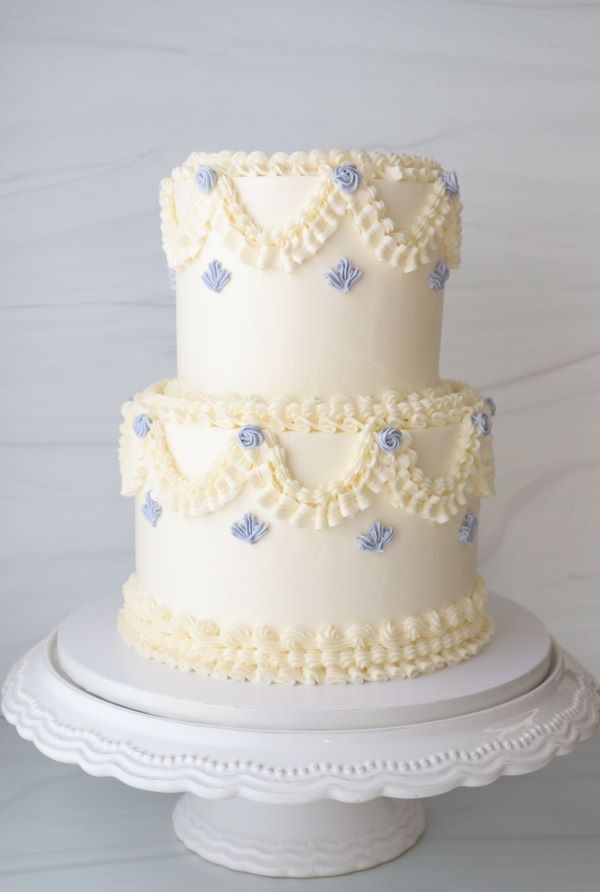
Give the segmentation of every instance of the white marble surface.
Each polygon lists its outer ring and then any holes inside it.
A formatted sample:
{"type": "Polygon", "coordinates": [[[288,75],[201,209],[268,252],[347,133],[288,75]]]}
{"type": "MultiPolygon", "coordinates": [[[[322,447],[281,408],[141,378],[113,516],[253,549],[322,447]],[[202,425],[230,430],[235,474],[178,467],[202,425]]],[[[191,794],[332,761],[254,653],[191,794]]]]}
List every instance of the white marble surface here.
{"type": "MultiPolygon", "coordinates": [[[[131,502],[119,498],[115,440],[120,404],[132,391],[174,371],[174,311],[158,235],[157,181],[194,148],[288,150],[335,145],[406,149],[434,156],[459,171],[465,208],[464,263],[448,289],[442,371],[494,393],[499,405],[495,436],[499,497],[486,506],[481,531],[481,566],[491,586],[535,610],[564,645],[600,675],[598,497],[600,278],[597,265],[600,134],[597,111],[599,2],[355,2],[182,2],[26,0],[1,5],[2,218],[1,439],[3,577],[0,671],[84,599],[119,587],[133,560],[131,502]]],[[[0,721],[0,890],[130,889],[259,888],[262,881],[203,865],[175,842],[170,831],[171,798],[134,791],[44,759],[0,721]]],[[[333,888],[364,889],[375,879],[393,889],[404,878],[409,888],[592,890],[598,887],[600,818],[599,739],[534,776],[500,782],[486,790],[460,790],[431,804],[427,844],[375,873],[327,882],[333,888]]]]}

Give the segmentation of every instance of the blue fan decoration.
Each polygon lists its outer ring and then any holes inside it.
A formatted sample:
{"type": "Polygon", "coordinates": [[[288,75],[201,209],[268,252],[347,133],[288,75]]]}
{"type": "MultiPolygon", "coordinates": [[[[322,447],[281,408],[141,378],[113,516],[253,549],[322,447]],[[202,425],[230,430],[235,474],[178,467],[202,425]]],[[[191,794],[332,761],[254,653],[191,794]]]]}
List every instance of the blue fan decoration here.
{"type": "Polygon", "coordinates": [[[437,263],[428,280],[428,285],[431,290],[439,290],[443,289],[449,277],[450,273],[449,267],[445,261],[441,260],[437,262],[437,263]]]}
{"type": "Polygon", "coordinates": [[[230,528],[231,534],[239,540],[253,545],[260,541],[268,531],[269,527],[266,523],[259,521],[257,517],[250,513],[246,513],[241,522],[233,523],[230,528]]]}
{"type": "Polygon", "coordinates": [[[329,268],[325,271],[324,278],[331,287],[339,291],[346,293],[359,281],[362,276],[362,271],[354,266],[348,258],[343,258],[338,262],[335,270],[329,268]]]}
{"type": "Polygon", "coordinates": [[[362,550],[372,552],[382,552],[394,538],[396,533],[394,527],[385,527],[379,521],[375,521],[370,528],[368,533],[360,535],[356,538],[357,547],[362,550]]]}
{"type": "Polygon", "coordinates": [[[471,544],[474,540],[478,524],[478,518],[474,513],[469,512],[465,515],[458,532],[458,539],[464,544],[471,544]]]}
{"type": "Polygon", "coordinates": [[[152,526],[155,527],[162,513],[162,508],[160,504],[151,497],[150,491],[146,491],[144,502],[141,508],[141,513],[152,526]]]}
{"type": "Polygon", "coordinates": [[[208,265],[207,269],[202,276],[202,280],[209,289],[216,292],[220,292],[229,281],[231,277],[230,272],[223,268],[222,264],[217,260],[213,260],[208,265]]]}
{"type": "Polygon", "coordinates": [[[133,425],[133,430],[136,435],[141,438],[145,437],[150,431],[152,422],[150,417],[146,414],[140,414],[136,416],[133,425]]]}

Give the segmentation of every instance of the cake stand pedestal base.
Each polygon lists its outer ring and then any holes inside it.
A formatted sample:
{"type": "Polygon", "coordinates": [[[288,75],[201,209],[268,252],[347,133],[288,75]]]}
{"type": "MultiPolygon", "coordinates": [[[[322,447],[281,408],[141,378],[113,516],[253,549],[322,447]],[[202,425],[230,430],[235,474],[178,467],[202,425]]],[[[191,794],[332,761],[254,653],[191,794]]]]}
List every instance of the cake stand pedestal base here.
{"type": "Polygon", "coordinates": [[[115,629],[118,600],[109,598],[86,605],[16,663],[3,686],[2,711],[22,735],[52,759],[76,764],[92,775],[114,777],[131,786],[150,791],[184,793],[174,812],[175,833],[189,849],[217,864],[262,875],[300,877],[333,875],[364,869],[396,857],[416,843],[426,824],[421,799],[459,787],[489,784],[506,774],[523,774],[542,768],[556,755],[567,753],[592,733],[600,717],[600,694],[595,680],[551,638],[541,622],[513,601],[490,595],[489,608],[497,625],[495,637],[482,653],[467,662],[415,679],[358,685],[270,686],[203,678],[150,662],[126,649],[115,629]]]}
{"type": "Polygon", "coordinates": [[[176,834],[186,847],[207,860],[237,870],[268,876],[307,877],[337,875],[362,870],[396,858],[415,844],[425,829],[425,809],[420,801],[381,797],[356,804],[325,800],[296,805],[278,805],[254,802],[240,798],[217,801],[208,801],[187,793],[179,801],[174,811],[174,826],[176,834]]]}

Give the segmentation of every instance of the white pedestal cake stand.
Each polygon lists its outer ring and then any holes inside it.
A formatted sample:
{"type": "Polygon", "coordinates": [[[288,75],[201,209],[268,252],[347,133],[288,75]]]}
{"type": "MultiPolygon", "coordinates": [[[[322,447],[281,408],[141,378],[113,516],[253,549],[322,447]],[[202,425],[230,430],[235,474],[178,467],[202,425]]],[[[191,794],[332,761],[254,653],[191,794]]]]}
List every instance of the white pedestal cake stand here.
{"type": "Polygon", "coordinates": [[[490,609],[498,624],[495,639],[481,655],[465,663],[418,679],[352,686],[267,686],[205,679],[138,658],[123,645],[115,630],[116,600],[95,601],[67,618],[56,631],[16,663],[4,685],[2,707],[7,719],[48,757],[77,764],[91,775],[115,777],[133,787],[160,792],[184,792],[174,811],[174,831],[187,847],[212,862],[257,874],[301,877],[340,874],[367,868],[396,857],[414,844],[426,826],[422,799],[459,787],[489,784],[503,775],[533,772],[590,735],[600,716],[600,693],[592,677],[552,640],[541,622],[514,602],[491,595],[490,609]]]}

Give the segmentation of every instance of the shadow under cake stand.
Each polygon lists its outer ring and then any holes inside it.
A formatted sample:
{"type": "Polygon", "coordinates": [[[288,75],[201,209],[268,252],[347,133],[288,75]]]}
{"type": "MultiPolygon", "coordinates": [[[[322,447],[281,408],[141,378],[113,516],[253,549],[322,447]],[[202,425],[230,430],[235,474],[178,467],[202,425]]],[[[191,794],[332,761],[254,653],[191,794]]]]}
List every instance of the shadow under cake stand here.
{"type": "Polygon", "coordinates": [[[487,785],[504,775],[534,772],[590,735],[600,716],[600,692],[593,678],[552,639],[538,618],[505,597],[490,595],[489,609],[496,622],[496,636],[480,655],[460,665],[410,680],[335,686],[270,686],[204,678],[175,670],[137,656],[121,642],[114,623],[119,603],[111,598],[92,602],[68,617],[57,629],[16,663],[3,686],[2,710],[21,735],[52,759],[76,764],[92,775],[114,777],[131,786],[155,792],[184,792],[174,811],[174,832],[188,848],[210,861],[238,870],[264,875],[300,877],[333,875],[364,869],[397,857],[415,843],[426,827],[422,799],[459,787],[487,785]]]}

